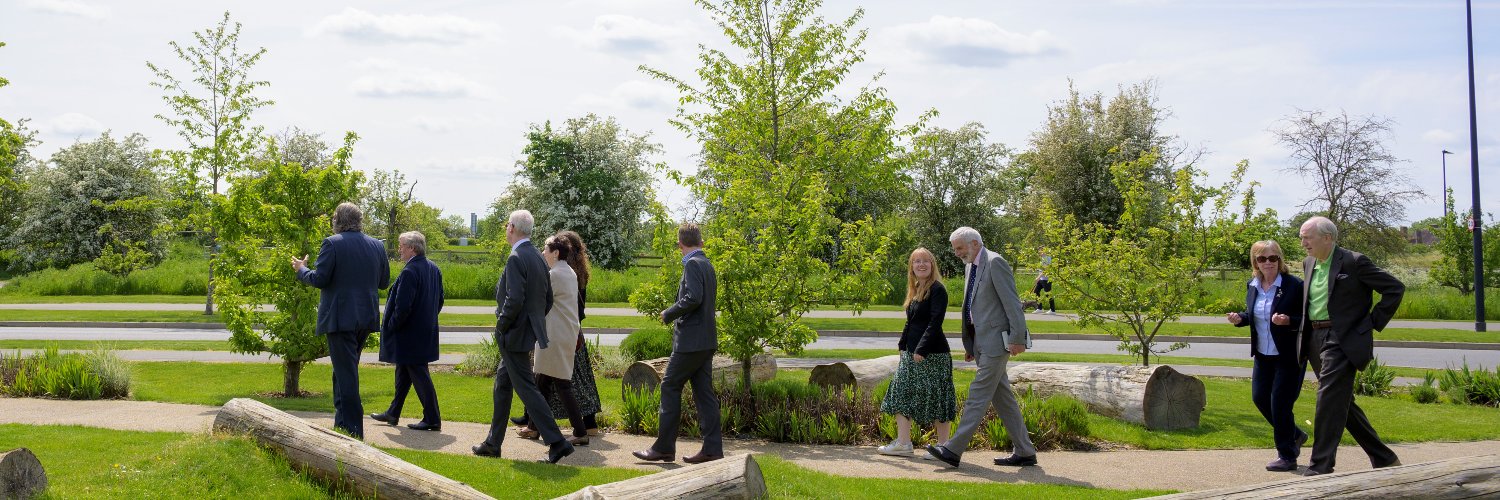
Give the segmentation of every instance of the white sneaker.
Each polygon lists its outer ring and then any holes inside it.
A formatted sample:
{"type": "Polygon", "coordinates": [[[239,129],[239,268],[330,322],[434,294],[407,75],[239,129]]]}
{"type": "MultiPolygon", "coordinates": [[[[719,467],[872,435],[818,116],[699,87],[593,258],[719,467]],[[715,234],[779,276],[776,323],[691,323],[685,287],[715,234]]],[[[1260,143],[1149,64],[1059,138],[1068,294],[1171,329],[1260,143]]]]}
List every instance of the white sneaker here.
{"type": "Polygon", "coordinates": [[[1056,315],[1058,314],[1057,311],[1053,310],[1049,310],[1047,314],[1056,315]]]}
{"type": "Polygon", "coordinates": [[[1032,314],[1040,314],[1044,312],[1044,310],[1040,308],[1038,308],[1033,311],[1032,310],[1032,314]]]}
{"type": "Polygon", "coordinates": [[[892,443],[878,447],[878,453],[883,455],[898,456],[909,456],[913,454],[913,446],[909,442],[903,445],[893,441],[892,443]]]}

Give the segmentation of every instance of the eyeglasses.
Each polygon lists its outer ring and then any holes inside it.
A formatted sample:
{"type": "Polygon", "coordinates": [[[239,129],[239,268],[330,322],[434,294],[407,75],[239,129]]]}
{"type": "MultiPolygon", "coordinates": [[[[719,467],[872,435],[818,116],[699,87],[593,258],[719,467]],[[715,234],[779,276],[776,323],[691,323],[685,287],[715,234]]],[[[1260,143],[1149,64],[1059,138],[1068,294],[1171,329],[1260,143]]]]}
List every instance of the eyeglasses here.
{"type": "Polygon", "coordinates": [[[1264,255],[1255,257],[1255,262],[1258,263],[1267,263],[1265,262],[1277,263],[1281,261],[1281,257],[1277,255],[1264,255]]]}

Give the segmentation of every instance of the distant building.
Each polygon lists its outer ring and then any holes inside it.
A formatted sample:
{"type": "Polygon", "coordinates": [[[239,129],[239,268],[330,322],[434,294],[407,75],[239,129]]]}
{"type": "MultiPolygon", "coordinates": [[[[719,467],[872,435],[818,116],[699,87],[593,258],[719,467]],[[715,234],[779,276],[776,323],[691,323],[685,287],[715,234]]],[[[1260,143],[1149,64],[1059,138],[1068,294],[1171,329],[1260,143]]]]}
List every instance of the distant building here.
{"type": "Polygon", "coordinates": [[[1425,229],[1414,229],[1407,227],[1401,227],[1400,230],[1407,242],[1410,243],[1429,245],[1436,243],[1437,239],[1434,233],[1425,229]]]}

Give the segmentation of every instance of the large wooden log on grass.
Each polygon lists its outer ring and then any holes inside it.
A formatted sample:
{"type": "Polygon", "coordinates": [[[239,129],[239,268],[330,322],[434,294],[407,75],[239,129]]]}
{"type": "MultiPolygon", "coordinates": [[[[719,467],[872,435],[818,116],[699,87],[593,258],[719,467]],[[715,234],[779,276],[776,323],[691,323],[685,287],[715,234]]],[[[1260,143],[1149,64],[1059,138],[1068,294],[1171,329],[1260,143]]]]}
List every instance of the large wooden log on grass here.
{"type": "Polygon", "coordinates": [[[28,448],[18,448],[0,454],[0,499],[17,499],[26,500],[40,495],[46,490],[48,483],[45,471],[40,462],[28,448]]]}
{"type": "Polygon", "coordinates": [[[1017,391],[1030,387],[1040,395],[1067,394],[1081,401],[1094,413],[1144,425],[1147,429],[1162,430],[1196,428],[1206,404],[1206,394],[1203,382],[1164,365],[1148,367],[1022,363],[1009,367],[1009,376],[1017,391]]]}
{"type": "MultiPolygon", "coordinates": [[[[666,357],[636,362],[629,366],[622,378],[623,387],[627,389],[642,390],[654,390],[658,388],[664,376],[670,357],[666,357]]],[[[729,357],[715,356],[713,366],[714,383],[718,386],[739,382],[742,372],[741,364],[729,357]]],[[[756,383],[768,381],[774,378],[777,368],[775,357],[769,354],[758,354],[751,359],[751,380],[756,383]]]]}
{"type": "Polygon", "coordinates": [[[900,355],[891,355],[878,358],[821,364],[814,367],[809,376],[809,383],[824,387],[843,387],[854,386],[863,391],[872,392],[882,382],[891,378],[899,365],[900,355]]]}
{"type": "Polygon", "coordinates": [[[1314,476],[1259,484],[1177,494],[1153,498],[1174,499],[1346,498],[1381,499],[1415,498],[1434,499],[1455,499],[1500,497],[1500,455],[1488,455],[1456,458],[1387,468],[1314,476]]]}
{"type": "Polygon", "coordinates": [[[323,428],[254,400],[238,398],[226,403],[216,417],[213,426],[214,431],[246,434],[283,455],[298,469],[310,473],[338,486],[352,488],[361,496],[397,499],[488,499],[492,498],[465,484],[425,470],[345,435],[323,428]]]}
{"type": "Polygon", "coordinates": [[[688,466],[617,482],[587,487],[558,499],[575,500],[651,500],[667,498],[678,499],[758,499],[766,496],[766,485],[760,469],[750,454],[743,454],[701,464],[688,466]]]}

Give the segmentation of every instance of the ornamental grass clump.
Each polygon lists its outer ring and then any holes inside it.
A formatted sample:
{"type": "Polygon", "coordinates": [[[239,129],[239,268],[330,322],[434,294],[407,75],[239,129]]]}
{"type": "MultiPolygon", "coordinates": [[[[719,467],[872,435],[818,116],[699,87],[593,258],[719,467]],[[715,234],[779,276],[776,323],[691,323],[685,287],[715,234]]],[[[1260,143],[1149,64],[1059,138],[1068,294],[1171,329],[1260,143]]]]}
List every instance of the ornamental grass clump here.
{"type": "Polygon", "coordinates": [[[24,356],[17,350],[14,355],[4,355],[0,362],[0,392],[7,396],[20,397],[42,397],[85,400],[122,398],[128,396],[130,379],[128,366],[111,352],[100,350],[85,354],[75,353],[61,353],[55,348],[49,348],[42,352],[24,356]]]}

